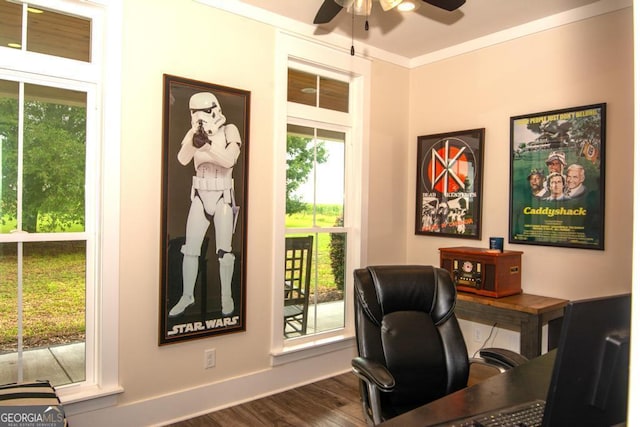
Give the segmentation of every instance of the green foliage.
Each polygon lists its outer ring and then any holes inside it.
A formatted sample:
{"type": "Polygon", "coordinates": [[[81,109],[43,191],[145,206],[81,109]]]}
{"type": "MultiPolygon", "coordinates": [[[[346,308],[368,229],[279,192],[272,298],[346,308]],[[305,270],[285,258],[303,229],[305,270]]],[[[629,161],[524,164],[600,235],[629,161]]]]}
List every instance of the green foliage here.
{"type": "MultiPolygon", "coordinates": [[[[22,229],[28,232],[66,230],[75,225],[84,224],[86,108],[82,107],[30,100],[24,103],[24,130],[22,192],[22,229]]],[[[11,98],[0,98],[0,136],[3,140],[2,147],[2,184],[0,205],[1,221],[17,220],[18,180],[18,101],[11,98]]]]}
{"type": "MultiPolygon", "coordinates": [[[[345,248],[346,244],[345,241],[346,233],[330,233],[330,240],[329,248],[330,254],[330,263],[337,289],[344,291],[345,273],[345,248]]],[[[334,226],[340,227],[344,225],[343,217],[339,216],[336,220],[334,226]]]]}
{"type": "Polygon", "coordinates": [[[294,193],[300,186],[306,182],[315,164],[321,164],[327,162],[327,152],[323,143],[318,143],[314,145],[314,139],[291,135],[287,135],[287,150],[286,195],[286,214],[292,214],[304,211],[307,205],[301,200],[301,196],[294,193]]]}
{"type": "MultiPolygon", "coordinates": [[[[341,215],[342,211],[342,205],[334,204],[317,204],[316,207],[316,214],[328,217],[337,217],[341,215]]],[[[336,226],[337,224],[332,221],[330,226],[336,226]]]]}

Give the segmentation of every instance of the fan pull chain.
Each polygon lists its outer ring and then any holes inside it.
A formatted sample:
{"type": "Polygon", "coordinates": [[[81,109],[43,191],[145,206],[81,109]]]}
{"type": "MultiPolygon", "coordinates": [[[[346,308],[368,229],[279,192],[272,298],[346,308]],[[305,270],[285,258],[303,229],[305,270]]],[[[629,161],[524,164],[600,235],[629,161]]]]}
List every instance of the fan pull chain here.
{"type": "Polygon", "coordinates": [[[369,16],[370,11],[369,9],[366,15],[365,22],[365,31],[368,31],[369,29],[369,21],[368,21],[370,14],[369,16]]]}
{"type": "Polygon", "coordinates": [[[353,56],[355,55],[354,41],[354,28],[355,14],[353,10],[352,11],[352,33],[351,35],[352,39],[351,52],[350,50],[351,56],[353,56]]]}

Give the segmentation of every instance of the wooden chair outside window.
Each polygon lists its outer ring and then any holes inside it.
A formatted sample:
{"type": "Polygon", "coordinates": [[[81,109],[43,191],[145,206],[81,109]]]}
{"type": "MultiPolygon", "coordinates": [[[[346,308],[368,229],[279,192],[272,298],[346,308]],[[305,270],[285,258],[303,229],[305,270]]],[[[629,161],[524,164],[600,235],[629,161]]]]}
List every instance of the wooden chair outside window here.
{"type": "Polygon", "coordinates": [[[285,238],[285,264],[284,319],[284,334],[286,338],[302,335],[306,335],[309,301],[309,295],[311,276],[312,255],[313,243],[313,235],[300,237],[289,237],[285,238]]]}

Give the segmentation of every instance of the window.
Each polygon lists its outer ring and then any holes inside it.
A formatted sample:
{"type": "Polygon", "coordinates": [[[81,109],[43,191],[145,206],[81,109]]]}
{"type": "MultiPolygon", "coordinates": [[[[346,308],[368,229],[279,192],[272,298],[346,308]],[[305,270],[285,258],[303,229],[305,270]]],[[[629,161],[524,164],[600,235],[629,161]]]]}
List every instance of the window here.
{"type": "Polygon", "coordinates": [[[362,197],[363,158],[367,112],[369,63],[281,33],[279,68],[283,75],[275,121],[283,125],[282,131],[277,133],[276,180],[280,196],[277,208],[281,222],[276,229],[276,270],[274,274],[274,311],[277,317],[273,334],[275,364],[280,363],[279,355],[290,355],[302,349],[314,350],[327,345],[332,345],[353,337],[353,298],[351,273],[362,261],[362,220],[366,200],[362,197]],[[291,242],[297,238],[311,239],[312,245],[308,301],[300,318],[304,326],[300,329],[290,324],[288,298],[295,290],[297,279],[290,274],[298,259],[291,251],[291,242]],[[316,64],[333,64],[324,67],[316,64]]]}
{"type": "Polygon", "coordinates": [[[42,8],[38,6],[6,1],[0,1],[0,45],[27,51],[40,53],[87,62],[90,61],[90,29],[91,20],[89,19],[42,8]],[[23,27],[27,31],[23,38],[22,32],[23,27]],[[26,21],[23,17],[26,10],[26,21]]]}
{"type": "MultiPolygon", "coordinates": [[[[345,188],[344,172],[345,168],[345,132],[314,128],[289,123],[287,129],[287,169],[286,194],[285,239],[311,235],[313,244],[310,283],[306,313],[301,314],[302,323],[306,326],[304,330],[298,328],[294,334],[291,325],[285,324],[284,331],[285,337],[301,336],[345,327],[345,301],[344,294],[346,257],[345,250],[347,234],[344,224],[345,188]]],[[[289,291],[285,286],[285,295],[289,291]]]]}
{"type": "Polygon", "coordinates": [[[4,383],[37,380],[42,373],[37,365],[50,353],[54,364],[56,355],[73,348],[77,353],[77,369],[69,370],[70,375],[56,375],[50,379],[56,386],[85,380],[85,362],[84,351],[85,337],[87,244],[92,245],[91,233],[85,233],[85,187],[91,187],[91,177],[85,174],[87,160],[86,139],[87,93],[16,81],[0,80],[0,137],[1,141],[0,230],[4,242],[0,244],[1,293],[0,353],[15,353],[16,363],[6,364],[0,375],[4,383]]]}
{"type": "Polygon", "coordinates": [[[104,58],[107,45],[96,39],[108,9],[75,1],[57,1],[55,10],[20,2],[0,0],[0,162],[0,357],[4,363],[0,363],[0,383],[30,381],[47,378],[56,386],[64,402],[67,395],[78,401],[90,397],[99,387],[103,396],[117,391],[117,318],[108,319],[100,313],[117,311],[117,236],[102,234],[102,227],[118,225],[118,151],[101,142],[120,126],[114,121],[110,130],[101,130],[102,117],[108,113],[104,106],[110,98],[98,96],[102,87],[110,86],[99,63],[92,58],[104,58]]]}
{"type": "Polygon", "coordinates": [[[322,108],[348,113],[349,97],[349,83],[289,68],[288,73],[287,96],[287,101],[322,108]]]}

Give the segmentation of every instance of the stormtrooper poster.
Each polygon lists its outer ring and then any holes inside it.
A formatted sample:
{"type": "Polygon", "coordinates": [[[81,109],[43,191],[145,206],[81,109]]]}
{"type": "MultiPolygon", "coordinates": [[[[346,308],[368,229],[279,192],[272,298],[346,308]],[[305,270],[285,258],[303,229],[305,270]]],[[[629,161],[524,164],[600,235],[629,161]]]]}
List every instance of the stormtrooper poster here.
{"type": "Polygon", "coordinates": [[[508,240],[512,243],[604,250],[604,201],[605,103],[572,108],[511,117],[510,235],[508,240]]]}
{"type": "Polygon", "coordinates": [[[163,176],[161,250],[160,327],[159,345],[191,339],[245,330],[245,290],[247,191],[247,165],[249,141],[249,116],[250,92],[168,75],[164,75],[163,118],[163,176]]]}
{"type": "Polygon", "coordinates": [[[415,234],[474,239],[481,239],[481,207],[484,128],[423,136],[418,137],[417,189],[415,234]]]}

